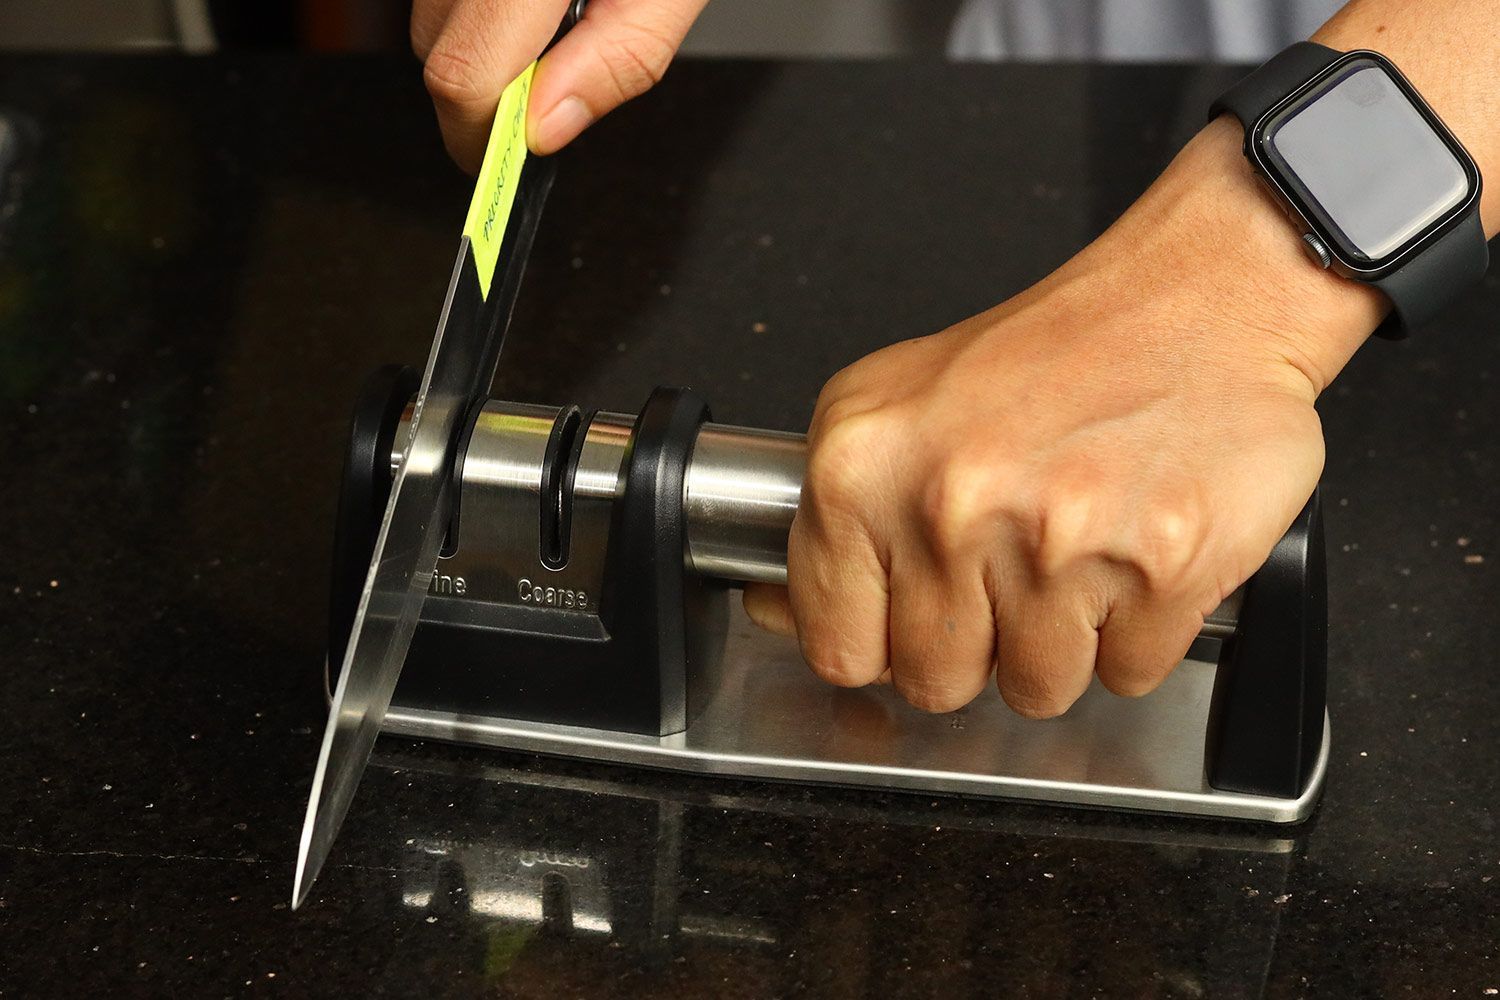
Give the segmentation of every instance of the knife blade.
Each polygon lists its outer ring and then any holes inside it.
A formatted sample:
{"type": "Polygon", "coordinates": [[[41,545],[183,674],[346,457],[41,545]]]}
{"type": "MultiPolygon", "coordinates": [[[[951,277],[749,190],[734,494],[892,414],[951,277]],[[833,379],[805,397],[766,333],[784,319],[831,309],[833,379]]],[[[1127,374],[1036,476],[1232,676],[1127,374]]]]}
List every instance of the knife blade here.
{"type": "Polygon", "coordinates": [[[334,692],[299,843],[292,898],[293,909],[301,905],[323,865],[352,800],[391,701],[420,614],[442,544],[455,488],[451,478],[455,445],[470,404],[490,387],[543,207],[556,171],[550,159],[525,158],[525,104],[531,69],[511,86],[521,85],[518,108],[503,97],[415,403],[404,458],[396,471],[334,692]]]}

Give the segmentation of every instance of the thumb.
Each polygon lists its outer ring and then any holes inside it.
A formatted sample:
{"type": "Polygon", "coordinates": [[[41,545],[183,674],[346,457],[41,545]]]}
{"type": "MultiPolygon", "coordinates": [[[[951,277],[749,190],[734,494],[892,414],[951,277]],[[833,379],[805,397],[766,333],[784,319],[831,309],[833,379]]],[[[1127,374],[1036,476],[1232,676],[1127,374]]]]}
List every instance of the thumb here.
{"type": "Polygon", "coordinates": [[[594,0],[586,6],[583,18],[542,59],[533,83],[528,116],[528,143],[534,151],[546,155],[563,147],[593,122],[626,101],[645,92],[661,79],[687,32],[708,0],[594,0]]]}
{"type": "MultiPolygon", "coordinates": [[[[787,587],[763,583],[747,583],[744,589],[742,599],[744,609],[754,625],[771,634],[791,638],[797,636],[797,632],[787,587]]],[[[891,672],[888,667],[873,682],[879,686],[891,683],[891,672]]]]}
{"type": "MultiPolygon", "coordinates": [[[[445,21],[425,57],[424,80],[433,101],[447,150],[458,165],[470,174],[477,173],[481,163],[501,91],[533,60],[553,36],[567,8],[569,0],[451,0],[445,21]]],[[[442,13],[439,5],[427,4],[435,13],[413,16],[413,39],[420,52],[433,20],[442,13]]]]}
{"type": "Polygon", "coordinates": [[[796,635],[796,628],[786,587],[762,583],[746,583],[743,594],[743,605],[748,616],[754,624],[764,630],[777,635],[792,637],[796,635]]]}

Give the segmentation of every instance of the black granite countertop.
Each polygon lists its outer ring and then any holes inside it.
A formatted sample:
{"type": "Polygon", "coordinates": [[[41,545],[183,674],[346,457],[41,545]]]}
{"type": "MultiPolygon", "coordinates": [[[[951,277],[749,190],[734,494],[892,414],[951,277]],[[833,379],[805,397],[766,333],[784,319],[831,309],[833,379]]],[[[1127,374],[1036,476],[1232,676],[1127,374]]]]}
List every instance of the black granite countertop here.
{"type": "MultiPolygon", "coordinates": [[[[1370,345],[1327,397],[1333,752],[1324,802],[1309,824],[1287,829],[671,776],[386,739],[307,909],[287,910],[296,840],[325,713],[320,684],[331,519],[348,407],[368,368],[425,355],[467,201],[467,183],[444,160],[415,65],[407,60],[7,60],[0,64],[0,110],[21,150],[0,195],[0,995],[746,996],[1487,996],[1500,989],[1500,639],[1496,278],[1418,340],[1370,345]]],[[[1110,222],[1190,134],[1226,69],[684,63],[653,96],[602,123],[565,156],[519,307],[499,394],[634,410],[656,382],[695,384],[728,421],[800,430],[825,377],[875,346],[941,328],[1035,281],[1110,222]]]]}

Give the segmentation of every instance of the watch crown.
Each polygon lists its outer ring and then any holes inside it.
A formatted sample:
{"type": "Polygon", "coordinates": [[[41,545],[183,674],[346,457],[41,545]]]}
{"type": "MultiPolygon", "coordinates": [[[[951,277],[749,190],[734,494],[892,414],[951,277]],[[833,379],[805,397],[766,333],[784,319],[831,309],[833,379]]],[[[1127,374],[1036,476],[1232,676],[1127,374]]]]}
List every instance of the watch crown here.
{"type": "Polygon", "coordinates": [[[1312,260],[1324,269],[1330,268],[1332,257],[1330,250],[1318,236],[1310,232],[1303,234],[1301,238],[1305,251],[1312,260]]]}

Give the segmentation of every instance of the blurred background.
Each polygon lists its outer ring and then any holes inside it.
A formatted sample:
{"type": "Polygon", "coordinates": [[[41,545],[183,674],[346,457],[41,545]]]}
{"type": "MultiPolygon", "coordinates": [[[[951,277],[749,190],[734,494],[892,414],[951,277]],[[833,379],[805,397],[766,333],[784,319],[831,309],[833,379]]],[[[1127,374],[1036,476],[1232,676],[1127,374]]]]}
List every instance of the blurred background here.
{"type": "MultiPolygon", "coordinates": [[[[198,52],[219,48],[269,47],[335,51],[381,51],[406,46],[409,4],[398,0],[266,0],[250,4],[238,0],[10,0],[0,5],[0,48],[12,50],[62,50],[171,49],[198,52]]],[[[713,0],[684,47],[688,53],[743,56],[806,55],[880,56],[942,51],[958,0],[713,0]]]]}
{"type": "MultiPolygon", "coordinates": [[[[684,44],[685,54],[738,57],[859,58],[930,55],[961,59],[1075,59],[1113,61],[1247,61],[1261,58],[1295,39],[1306,37],[1341,4],[1336,0],[712,0],[684,44]]],[[[400,0],[43,0],[5,0],[0,5],[0,51],[64,51],[170,50],[199,53],[220,49],[275,48],[320,51],[386,51],[406,48],[409,4],[400,0]]]]}

